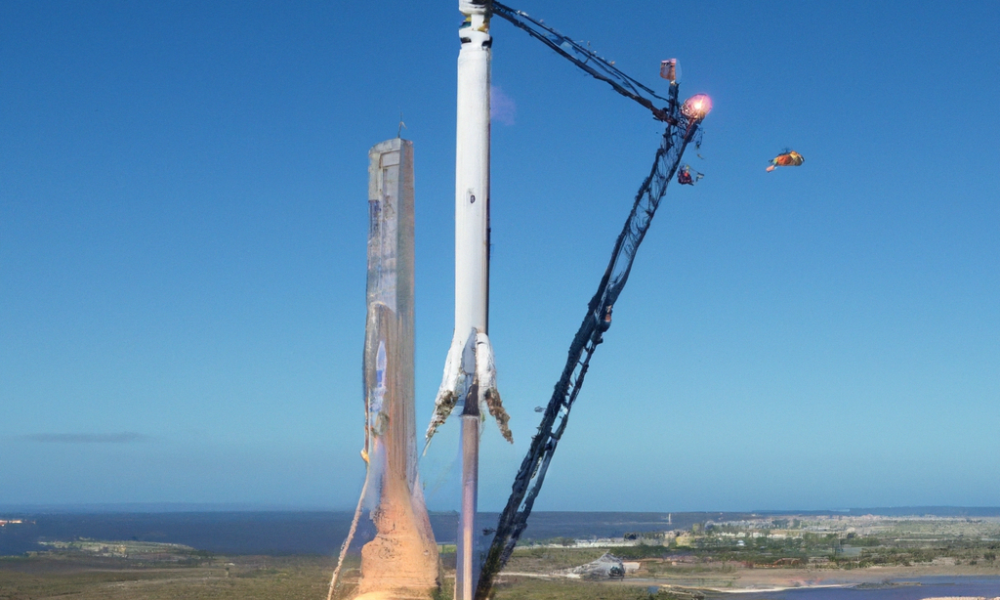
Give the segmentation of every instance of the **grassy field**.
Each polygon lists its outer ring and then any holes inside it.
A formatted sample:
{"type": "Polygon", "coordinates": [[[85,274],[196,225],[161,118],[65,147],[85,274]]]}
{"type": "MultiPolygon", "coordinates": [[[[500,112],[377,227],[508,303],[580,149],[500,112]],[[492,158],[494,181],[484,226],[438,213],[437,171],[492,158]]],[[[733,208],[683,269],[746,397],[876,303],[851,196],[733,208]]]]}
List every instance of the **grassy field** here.
{"type": "MultiPolygon", "coordinates": [[[[158,560],[141,560],[112,556],[95,556],[78,551],[60,550],[28,557],[0,558],[0,600],[174,600],[178,599],[249,600],[325,600],[333,565],[330,557],[300,556],[281,557],[261,556],[184,556],[184,560],[168,560],[162,552],[158,560]]],[[[566,578],[560,571],[592,560],[602,549],[520,548],[494,591],[496,600],[695,600],[716,594],[711,589],[791,587],[821,583],[880,582],[889,579],[935,575],[999,575],[1000,570],[984,565],[955,565],[915,567],[889,567],[873,569],[801,568],[747,569],[724,563],[673,564],[663,559],[645,559],[640,570],[621,581],[590,581],[566,578]],[[660,588],[654,595],[649,592],[650,585],[660,588]]],[[[346,566],[337,600],[352,598],[358,573],[356,561],[346,566]]],[[[439,600],[452,600],[453,572],[446,571],[439,600]]]]}
{"type": "Polygon", "coordinates": [[[120,557],[92,557],[77,553],[60,552],[22,558],[0,558],[0,600],[30,600],[52,598],[83,600],[147,599],[152,600],[200,599],[237,600],[269,600],[280,598],[290,600],[325,600],[332,565],[328,557],[214,557],[173,564],[141,563],[120,557]]]}
{"type": "MultiPolygon", "coordinates": [[[[69,600],[174,600],[178,599],[249,600],[325,600],[332,568],[331,559],[324,557],[215,557],[202,559],[201,564],[163,566],[150,563],[140,566],[127,559],[116,557],[95,558],[78,553],[48,553],[34,557],[0,559],[0,600],[69,600]]],[[[498,586],[495,598],[515,600],[555,600],[577,598],[612,600],[650,600],[647,588],[617,582],[610,584],[576,581],[506,577],[498,586]]],[[[353,597],[357,573],[356,565],[348,565],[337,599],[353,597]]],[[[447,573],[439,600],[450,600],[453,575],[447,573]]],[[[561,561],[572,561],[571,556],[565,555],[561,561]]]]}

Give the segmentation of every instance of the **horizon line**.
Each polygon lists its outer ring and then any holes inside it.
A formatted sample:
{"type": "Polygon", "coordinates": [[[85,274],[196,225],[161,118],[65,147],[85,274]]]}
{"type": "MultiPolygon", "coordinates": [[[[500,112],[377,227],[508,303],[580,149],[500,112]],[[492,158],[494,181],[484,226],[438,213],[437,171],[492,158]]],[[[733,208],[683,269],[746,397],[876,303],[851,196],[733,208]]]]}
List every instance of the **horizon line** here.
{"type": "MultiPolygon", "coordinates": [[[[0,503],[0,511],[8,513],[130,513],[257,512],[301,512],[352,512],[353,508],[302,504],[257,503],[243,502],[140,502],[118,503],[81,502],[77,503],[0,503]]],[[[806,508],[790,509],[760,508],[744,510],[542,510],[535,513],[566,513],[667,514],[773,515],[812,514],[849,515],[856,516],[890,511],[896,516],[922,516],[938,512],[945,512],[950,514],[932,516],[990,516],[969,514],[985,512],[1000,514],[1000,506],[926,505],[901,505],[845,508],[806,508]]],[[[428,509],[431,514],[457,514],[457,509],[428,509]]],[[[478,510],[482,514],[499,513],[499,510],[478,510]]]]}

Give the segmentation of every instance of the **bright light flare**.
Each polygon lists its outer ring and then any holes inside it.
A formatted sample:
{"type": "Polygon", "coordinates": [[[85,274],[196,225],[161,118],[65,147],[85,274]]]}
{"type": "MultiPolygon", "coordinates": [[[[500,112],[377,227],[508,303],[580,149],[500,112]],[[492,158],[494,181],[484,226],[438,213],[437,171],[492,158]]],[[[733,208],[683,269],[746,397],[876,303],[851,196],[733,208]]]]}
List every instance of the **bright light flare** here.
{"type": "Polygon", "coordinates": [[[685,101],[681,109],[683,115],[691,119],[703,119],[712,109],[712,102],[709,96],[705,94],[698,94],[691,97],[685,101]]]}

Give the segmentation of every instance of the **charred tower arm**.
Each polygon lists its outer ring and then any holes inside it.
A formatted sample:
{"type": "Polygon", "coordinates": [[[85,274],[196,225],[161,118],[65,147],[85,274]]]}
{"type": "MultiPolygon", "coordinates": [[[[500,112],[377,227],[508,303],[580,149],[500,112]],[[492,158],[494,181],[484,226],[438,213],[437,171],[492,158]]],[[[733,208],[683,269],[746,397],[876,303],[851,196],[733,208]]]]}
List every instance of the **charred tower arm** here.
{"type": "Polygon", "coordinates": [[[541,423],[513,483],[511,496],[499,518],[496,531],[482,568],[475,596],[476,600],[488,600],[495,577],[504,567],[525,527],[557,446],[567,426],[569,414],[579,394],[593,354],[610,325],[611,311],[628,278],[635,257],[670,181],[676,173],[687,145],[697,137],[700,124],[710,108],[709,98],[696,96],[681,107],[678,102],[678,84],[672,79],[668,98],[662,98],[593,52],[523,13],[494,1],[495,13],[529,33],[594,77],[609,84],[619,93],[634,100],[651,111],[656,119],[666,123],[666,129],[649,173],[638,190],[631,211],[615,244],[609,263],[570,347],[566,363],[543,415],[541,423]]]}

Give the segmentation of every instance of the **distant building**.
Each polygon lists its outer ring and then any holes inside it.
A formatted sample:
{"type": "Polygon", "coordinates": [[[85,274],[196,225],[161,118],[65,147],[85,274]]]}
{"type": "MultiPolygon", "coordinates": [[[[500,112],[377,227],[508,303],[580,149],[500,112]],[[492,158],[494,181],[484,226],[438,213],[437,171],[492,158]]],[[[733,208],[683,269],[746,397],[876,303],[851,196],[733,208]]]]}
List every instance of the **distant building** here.
{"type": "Polygon", "coordinates": [[[616,579],[624,578],[626,571],[626,567],[622,560],[608,553],[606,553],[596,560],[581,566],[574,568],[571,572],[584,578],[593,579],[616,579]]]}

